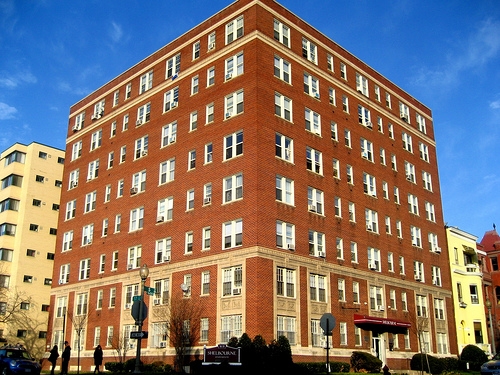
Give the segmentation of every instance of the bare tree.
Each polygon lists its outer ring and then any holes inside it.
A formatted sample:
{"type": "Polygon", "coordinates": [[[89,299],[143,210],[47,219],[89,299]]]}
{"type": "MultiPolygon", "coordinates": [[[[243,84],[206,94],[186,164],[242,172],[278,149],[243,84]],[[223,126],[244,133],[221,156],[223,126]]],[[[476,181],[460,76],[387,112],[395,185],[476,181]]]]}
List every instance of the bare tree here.
{"type": "Polygon", "coordinates": [[[423,373],[423,367],[424,369],[423,362],[424,355],[425,353],[426,363],[430,373],[430,368],[428,359],[427,355],[428,350],[425,348],[426,344],[424,338],[424,332],[428,332],[429,328],[429,317],[419,316],[413,311],[408,311],[407,314],[409,319],[412,324],[411,325],[410,330],[417,338],[422,361],[421,366],[421,373],[423,373]]]}
{"type": "Polygon", "coordinates": [[[199,302],[187,297],[182,292],[172,296],[169,303],[156,307],[153,311],[153,315],[156,321],[165,331],[161,333],[168,338],[175,349],[176,357],[175,355],[174,366],[177,371],[182,371],[186,356],[190,350],[199,340],[201,311],[201,306],[199,302]]]}
{"type": "Polygon", "coordinates": [[[74,330],[77,335],[77,374],[79,374],[80,362],[81,342],[81,338],[82,334],[86,328],[92,314],[93,310],[89,310],[86,306],[85,309],[78,314],[76,314],[72,311],[68,311],[67,315],[71,322],[74,330]]]}
{"type": "Polygon", "coordinates": [[[113,334],[113,335],[111,339],[111,346],[114,350],[116,352],[115,357],[116,360],[121,363],[124,363],[126,359],[126,354],[130,347],[129,343],[130,339],[130,338],[125,336],[121,330],[116,334],[113,334]]]}
{"type": "Polygon", "coordinates": [[[14,320],[19,321],[25,318],[28,314],[28,310],[21,308],[25,305],[32,306],[34,303],[34,299],[25,292],[21,292],[17,288],[13,289],[14,290],[2,287],[0,289],[0,323],[7,323],[14,320]]]}
{"type": "Polygon", "coordinates": [[[33,358],[41,361],[45,353],[46,339],[39,336],[39,331],[45,331],[47,324],[47,320],[39,316],[29,315],[22,319],[16,313],[16,319],[12,319],[10,322],[11,325],[15,325],[17,329],[25,332],[25,336],[19,337],[15,330],[10,330],[7,336],[7,340],[12,343],[17,342],[23,345],[33,358]]]}

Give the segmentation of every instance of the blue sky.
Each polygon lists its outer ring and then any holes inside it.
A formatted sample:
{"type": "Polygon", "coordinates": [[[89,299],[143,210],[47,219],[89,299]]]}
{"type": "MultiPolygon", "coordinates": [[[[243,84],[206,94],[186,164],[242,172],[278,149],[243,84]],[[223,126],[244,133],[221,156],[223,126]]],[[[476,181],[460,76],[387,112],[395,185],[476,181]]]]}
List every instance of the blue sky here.
{"type": "MultiPolygon", "coordinates": [[[[396,0],[281,0],[283,5],[432,109],[437,142],[438,160],[445,222],[482,238],[484,232],[492,228],[493,223],[500,225],[500,172],[499,168],[500,114],[500,0],[396,0]]],[[[65,138],[70,106],[103,84],[231,3],[231,0],[186,0],[178,2],[163,0],[0,0],[0,151],[17,142],[28,144],[34,141],[65,149],[65,138]]]]}

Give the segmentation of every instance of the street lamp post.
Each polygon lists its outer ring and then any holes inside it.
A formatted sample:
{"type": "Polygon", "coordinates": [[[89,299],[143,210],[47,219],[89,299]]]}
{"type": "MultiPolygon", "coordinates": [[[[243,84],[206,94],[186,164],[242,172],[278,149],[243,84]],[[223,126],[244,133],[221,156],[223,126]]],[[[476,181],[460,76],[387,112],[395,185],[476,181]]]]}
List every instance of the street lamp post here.
{"type": "MultiPolygon", "coordinates": [[[[141,300],[139,306],[139,318],[137,324],[138,324],[139,332],[142,332],[143,320],[143,316],[142,318],[143,313],[144,295],[144,290],[145,282],[149,274],[149,270],[146,264],[143,264],[139,271],[139,273],[141,280],[141,285],[140,292],[141,300]]],[[[138,374],[141,373],[140,366],[141,344],[142,337],[137,338],[136,359],[135,368],[134,373],[138,374]]]]}
{"type": "Polygon", "coordinates": [[[488,310],[490,326],[491,344],[491,348],[492,354],[493,356],[496,352],[496,346],[495,341],[494,330],[491,312],[492,307],[492,303],[491,302],[488,298],[486,301],[486,306],[488,310]]]}

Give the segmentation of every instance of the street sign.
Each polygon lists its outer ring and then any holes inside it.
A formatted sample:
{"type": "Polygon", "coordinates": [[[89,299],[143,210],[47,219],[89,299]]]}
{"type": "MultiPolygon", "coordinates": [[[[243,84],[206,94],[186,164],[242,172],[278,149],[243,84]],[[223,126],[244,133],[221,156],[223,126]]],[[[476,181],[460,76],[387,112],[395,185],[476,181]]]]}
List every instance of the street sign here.
{"type": "Polygon", "coordinates": [[[144,290],[147,294],[151,296],[155,294],[155,288],[144,286],[144,290]]]}
{"type": "Polygon", "coordinates": [[[131,331],[130,334],[130,338],[133,339],[144,338],[148,338],[148,332],[146,331],[131,331]]]}
{"type": "Polygon", "coordinates": [[[140,295],[136,295],[138,296],[133,296],[133,302],[137,301],[141,301],[142,300],[142,296],[140,295]]]}
{"type": "Polygon", "coordinates": [[[132,317],[134,318],[136,322],[141,321],[141,322],[145,320],[147,316],[148,310],[147,305],[141,300],[137,300],[139,301],[134,301],[132,305],[131,312],[132,317]],[[141,305],[142,303],[142,308],[140,307],[141,305]],[[141,310],[143,311],[138,311],[141,310]]]}
{"type": "Polygon", "coordinates": [[[332,331],[336,324],[336,321],[334,316],[330,313],[324,313],[320,319],[320,326],[323,330],[325,335],[330,336],[332,335],[332,331]]]}

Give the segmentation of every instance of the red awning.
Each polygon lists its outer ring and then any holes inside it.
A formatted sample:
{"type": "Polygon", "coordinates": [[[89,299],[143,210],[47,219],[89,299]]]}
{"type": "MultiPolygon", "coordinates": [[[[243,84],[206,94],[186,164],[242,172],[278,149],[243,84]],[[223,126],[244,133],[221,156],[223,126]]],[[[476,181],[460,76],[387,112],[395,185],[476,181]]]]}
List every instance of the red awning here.
{"type": "Polygon", "coordinates": [[[411,327],[411,323],[399,320],[368,316],[359,314],[354,314],[354,324],[366,330],[381,332],[402,333],[406,333],[407,329],[411,327]]]}

